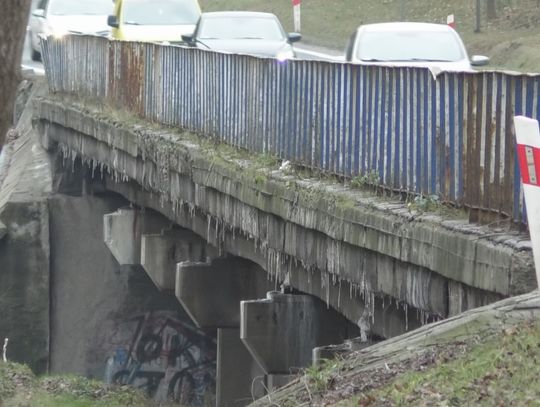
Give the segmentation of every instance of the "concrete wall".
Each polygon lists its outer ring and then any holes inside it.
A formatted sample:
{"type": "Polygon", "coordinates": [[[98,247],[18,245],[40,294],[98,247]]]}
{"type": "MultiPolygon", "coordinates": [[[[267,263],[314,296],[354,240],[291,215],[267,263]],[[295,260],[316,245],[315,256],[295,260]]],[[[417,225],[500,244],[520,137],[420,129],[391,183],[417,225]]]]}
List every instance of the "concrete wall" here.
{"type": "Polygon", "coordinates": [[[31,123],[32,109],[27,107],[26,100],[29,94],[36,95],[40,90],[26,84],[17,103],[17,115],[20,119],[14,131],[10,131],[0,159],[0,340],[2,344],[5,337],[9,338],[7,356],[9,360],[28,363],[36,372],[45,372],[48,367],[49,335],[49,227],[47,197],[51,190],[52,179],[50,158],[33,136],[31,123]]]}
{"type": "Polygon", "coordinates": [[[215,334],[196,329],[182,309],[172,293],[160,293],[140,266],[119,266],[103,241],[103,215],[127,203],[114,194],[108,195],[74,197],[63,195],[56,195],[50,199],[51,227],[51,373],[72,372],[112,382],[128,383],[140,386],[156,400],[163,400],[172,393],[179,400],[194,405],[214,396],[215,388],[215,369],[216,347],[215,334]],[[191,390],[182,394],[178,390],[179,385],[185,385],[191,390]]]}
{"type": "Polygon", "coordinates": [[[48,367],[49,339],[49,269],[47,204],[42,202],[23,204],[11,204],[4,208],[2,218],[8,226],[8,233],[0,243],[0,340],[9,337],[9,342],[7,356],[9,360],[26,363],[36,372],[45,372],[48,367]]]}

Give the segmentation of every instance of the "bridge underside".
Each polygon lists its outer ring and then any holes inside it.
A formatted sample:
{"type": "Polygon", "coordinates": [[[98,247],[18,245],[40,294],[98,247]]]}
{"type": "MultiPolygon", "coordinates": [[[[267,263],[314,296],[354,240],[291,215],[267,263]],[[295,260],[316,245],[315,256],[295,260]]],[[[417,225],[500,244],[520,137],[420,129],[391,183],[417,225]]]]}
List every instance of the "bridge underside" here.
{"type": "Polygon", "coordinates": [[[122,195],[133,205],[104,215],[104,241],[119,264],[141,265],[159,290],[173,293],[198,327],[217,329],[218,404],[224,406],[241,397],[251,398],[249,386],[257,376],[266,375],[268,383],[281,383],[294,368],[304,367],[312,362],[312,349],[360,336],[364,339],[392,337],[438,319],[530,290],[534,277],[531,252],[511,235],[492,234],[488,229],[467,224],[467,219],[444,220],[435,214],[413,213],[403,204],[323,180],[310,179],[275,168],[260,168],[260,157],[239,156],[189,135],[113,123],[97,111],[48,98],[36,101],[37,128],[45,148],[62,154],[79,171],[83,190],[90,194],[109,191],[122,195]],[[239,368],[247,374],[236,378],[232,371],[239,368]],[[240,356],[231,359],[231,351],[240,356]]]}

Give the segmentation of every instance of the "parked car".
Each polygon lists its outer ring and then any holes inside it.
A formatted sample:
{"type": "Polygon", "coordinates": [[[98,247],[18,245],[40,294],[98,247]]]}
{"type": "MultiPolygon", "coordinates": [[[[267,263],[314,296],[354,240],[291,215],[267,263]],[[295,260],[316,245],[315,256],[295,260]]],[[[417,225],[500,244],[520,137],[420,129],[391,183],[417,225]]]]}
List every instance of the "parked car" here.
{"type": "Polygon", "coordinates": [[[115,0],[114,15],[108,16],[108,23],[112,28],[112,37],[119,40],[140,41],[168,43],[181,43],[183,34],[192,34],[201,12],[198,0],[115,0]]]}
{"type": "Polygon", "coordinates": [[[441,24],[397,22],[362,25],[352,35],[346,49],[346,61],[359,64],[375,65],[437,67],[442,70],[465,71],[472,70],[472,66],[478,66],[485,65],[489,62],[489,58],[482,56],[473,56],[470,60],[464,45],[458,33],[450,26],[441,24]]]}
{"type": "Polygon", "coordinates": [[[72,0],[40,0],[36,8],[31,14],[29,22],[31,56],[32,60],[36,61],[41,59],[41,52],[39,38],[42,35],[46,36],[53,35],[58,37],[70,33],[101,35],[106,36],[110,34],[110,29],[107,25],[107,17],[111,12],[113,8],[113,2],[110,0],[94,0],[90,1],[72,0]]]}
{"type": "Polygon", "coordinates": [[[247,54],[266,57],[273,57],[283,60],[295,57],[291,43],[301,40],[301,35],[297,33],[286,34],[276,15],[269,13],[232,11],[230,12],[215,12],[203,13],[197,24],[194,35],[184,35],[183,40],[188,44],[197,48],[234,53],[247,54]]]}

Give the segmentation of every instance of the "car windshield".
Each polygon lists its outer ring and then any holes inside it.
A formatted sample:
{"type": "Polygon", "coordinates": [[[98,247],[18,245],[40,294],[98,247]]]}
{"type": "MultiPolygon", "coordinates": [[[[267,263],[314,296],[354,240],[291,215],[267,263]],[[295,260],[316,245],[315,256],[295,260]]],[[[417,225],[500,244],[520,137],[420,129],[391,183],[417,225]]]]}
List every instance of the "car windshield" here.
{"type": "Polygon", "coordinates": [[[200,11],[196,0],[125,0],[122,7],[122,20],[124,24],[145,25],[171,25],[196,24],[200,15],[200,11]]]}
{"type": "Polygon", "coordinates": [[[391,31],[370,32],[369,31],[361,34],[357,43],[357,49],[356,54],[358,59],[366,61],[457,61],[464,58],[464,53],[462,47],[455,34],[450,31],[445,32],[431,31],[391,31]]]}
{"type": "Polygon", "coordinates": [[[93,0],[89,1],[71,0],[50,0],[49,3],[47,13],[53,15],[107,15],[112,13],[114,4],[112,0],[93,0]]]}
{"type": "Polygon", "coordinates": [[[278,21],[274,18],[254,17],[231,17],[217,17],[207,18],[202,20],[198,31],[197,37],[203,40],[206,39],[258,39],[279,41],[284,39],[284,33],[278,21]]]}

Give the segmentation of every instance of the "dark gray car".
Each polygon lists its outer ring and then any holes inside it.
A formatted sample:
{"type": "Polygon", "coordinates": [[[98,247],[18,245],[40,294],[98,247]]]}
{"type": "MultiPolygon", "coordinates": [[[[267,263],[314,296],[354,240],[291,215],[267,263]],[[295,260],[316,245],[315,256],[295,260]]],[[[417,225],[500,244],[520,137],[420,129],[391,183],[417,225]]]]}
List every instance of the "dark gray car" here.
{"type": "Polygon", "coordinates": [[[193,35],[186,35],[181,38],[190,45],[198,48],[226,52],[276,58],[283,61],[295,57],[291,43],[301,40],[301,35],[297,33],[286,34],[276,16],[270,13],[254,12],[216,12],[202,13],[193,35]]]}

